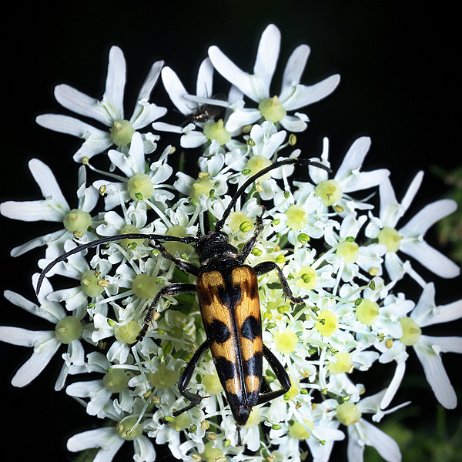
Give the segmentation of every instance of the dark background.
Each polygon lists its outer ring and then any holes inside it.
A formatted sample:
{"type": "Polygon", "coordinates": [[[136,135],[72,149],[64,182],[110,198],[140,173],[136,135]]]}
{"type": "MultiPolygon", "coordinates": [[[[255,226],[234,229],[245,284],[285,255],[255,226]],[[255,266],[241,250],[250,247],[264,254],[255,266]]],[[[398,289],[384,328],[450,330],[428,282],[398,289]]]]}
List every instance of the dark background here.
{"type": "MultiPolygon", "coordinates": [[[[51,165],[69,201],[75,197],[77,169],[72,157],[80,141],[70,136],[49,131],[35,124],[35,116],[46,112],[66,113],[53,98],[53,87],[60,83],[67,83],[98,99],[103,95],[109,47],[115,44],[121,46],[127,61],[127,115],[131,114],[134,99],[153,61],[163,59],[176,71],[188,88],[194,88],[198,65],[212,44],[217,45],[244,69],[252,70],[261,31],[272,21],[282,30],[282,40],[279,74],[293,49],[301,43],[308,43],[312,51],[302,82],[310,84],[335,73],[341,73],[341,84],[329,98],[305,110],[312,121],[308,130],[298,137],[306,156],[320,153],[323,136],[330,137],[332,162],[336,167],[351,143],[360,135],[372,136],[372,146],[365,169],[388,168],[399,199],[415,174],[420,168],[427,172],[412,211],[446,194],[448,187],[430,173],[429,167],[436,163],[450,171],[460,164],[459,132],[460,53],[457,13],[451,3],[440,2],[428,8],[421,2],[379,1],[265,1],[202,2],[154,1],[112,2],[100,0],[50,4],[39,2],[26,6],[23,2],[12,3],[8,13],[4,12],[1,33],[3,70],[2,179],[0,183],[0,201],[40,199],[40,192],[28,170],[27,161],[34,156],[51,165]]],[[[1,343],[0,348],[1,386],[3,407],[3,427],[1,440],[4,450],[18,451],[14,460],[63,461],[72,460],[65,448],[67,437],[92,427],[96,420],[85,416],[83,409],[63,393],[53,392],[53,385],[61,364],[58,356],[32,384],[23,389],[14,389],[9,383],[16,370],[30,356],[30,350],[1,343]]],[[[2,290],[11,289],[33,300],[31,277],[42,248],[13,260],[9,255],[10,248],[57,228],[51,224],[14,222],[1,217],[2,290]]],[[[436,404],[429,387],[405,388],[396,399],[397,403],[410,397],[423,408],[417,419],[409,424],[432,435],[436,404]]],[[[0,324],[47,330],[49,325],[4,301],[0,305],[0,324]]],[[[436,281],[439,304],[460,298],[460,279],[449,281],[428,277],[436,281]]],[[[447,354],[444,358],[454,386],[461,392],[460,356],[447,354]]],[[[444,327],[444,335],[460,335],[460,323],[444,327]]],[[[152,100],[167,102],[161,85],[156,86],[152,100]]],[[[414,356],[410,372],[422,377],[420,366],[414,356]]],[[[129,451],[114,460],[131,460],[129,451]]],[[[460,406],[450,414],[454,419],[461,415],[460,406]]],[[[435,237],[432,231],[428,238],[434,242],[435,237]]],[[[410,293],[420,293],[411,286],[410,293]]]]}

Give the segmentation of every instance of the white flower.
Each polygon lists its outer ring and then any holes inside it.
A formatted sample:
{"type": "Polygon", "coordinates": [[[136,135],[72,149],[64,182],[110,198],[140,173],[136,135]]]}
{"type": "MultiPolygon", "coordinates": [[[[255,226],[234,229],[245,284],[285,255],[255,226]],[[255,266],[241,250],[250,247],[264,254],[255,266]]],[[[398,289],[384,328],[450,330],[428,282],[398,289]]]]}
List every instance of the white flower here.
{"type": "Polygon", "coordinates": [[[399,251],[412,257],[429,270],[443,278],[452,278],[460,275],[460,267],[427,243],[424,239],[426,233],[433,224],[454,212],[458,206],[455,201],[448,199],[438,200],[427,205],[403,226],[398,228],[398,223],[409,207],[422,181],[423,172],[418,172],[408,189],[401,203],[398,202],[389,179],[384,179],[380,184],[380,218],[372,218],[366,229],[366,235],[371,238],[377,238],[379,242],[386,246],[385,265],[391,279],[398,280],[407,272],[423,286],[425,282],[411,269],[409,263],[401,259],[398,253],[399,251]]]}
{"type": "MultiPolygon", "coordinates": [[[[123,102],[126,77],[126,63],[123,53],[120,48],[112,46],[109,55],[109,61],[105,92],[102,99],[98,100],[83,93],[65,84],[58,85],[55,89],[55,97],[62,106],[82,116],[91,118],[108,127],[110,130],[102,130],[73,117],[55,114],[46,114],[38,116],[36,120],[39,125],[52,130],[76,136],[85,140],[83,144],[74,155],[74,160],[79,161],[86,157],[90,158],[104,151],[113,145],[124,147],[130,144],[132,134],[136,131],[145,127],[166,113],[167,109],[148,102],[150,94],[159,77],[164,61],[158,61],[153,64],[138,94],[136,106],[129,120],[125,120],[123,102]]],[[[146,137],[147,152],[152,151],[155,146],[148,136],[146,137]]]]}
{"type": "Polygon", "coordinates": [[[421,334],[421,328],[462,318],[462,299],[446,305],[435,306],[435,291],[434,284],[430,283],[424,288],[418,303],[408,318],[401,318],[402,334],[400,340],[403,344],[413,347],[424,370],[427,379],[439,403],[446,408],[451,409],[457,407],[457,397],[443,364],[440,353],[450,352],[462,354],[462,337],[438,337],[421,334]]]}
{"type": "MultiPolygon", "coordinates": [[[[4,294],[8,301],[25,310],[50,322],[55,325],[54,330],[46,331],[32,331],[20,328],[3,326],[0,327],[0,340],[9,343],[33,348],[32,356],[19,368],[12,380],[13,386],[22,387],[28,384],[38,376],[49,363],[62,344],[67,345],[67,353],[63,354],[64,363],[55,385],[55,390],[61,389],[72,366],[84,366],[84,350],[80,341],[83,331],[82,317],[67,316],[65,311],[59,303],[48,301],[47,297],[53,290],[48,281],[44,280],[41,291],[38,295],[39,305],[31,302],[15,292],[7,290],[4,294]]],[[[35,274],[33,278],[33,286],[35,287],[39,275],[35,274]]]]}
{"type": "Polygon", "coordinates": [[[215,69],[247,97],[259,104],[258,109],[236,108],[227,120],[226,127],[228,131],[234,132],[244,126],[252,124],[264,118],[275,123],[279,122],[287,131],[298,132],[303,131],[306,127],[307,116],[296,112],[293,116],[286,115],[286,111],[293,111],[316,102],[328,96],[337,86],[341,77],[334,75],[312,86],[303,85],[299,83],[311,49],[304,44],[297,47],[289,58],[284,72],[280,94],[271,98],[270,85],[276,67],[280,46],[280,30],[271,23],[262,34],[259,45],[253,74],[248,74],[240,69],[215,46],[209,47],[209,56],[215,69]]]}
{"type": "MultiPolygon", "coordinates": [[[[0,213],[9,218],[30,222],[43,220],[53,222],[61,222],[64,228],[49,234],[44,235],[31,240],[24,244],[12,249],[11,255],[15,257],[45,244],[49,245],[64,241],[71,238],[83,238],[84,241],[88,239],[87,232],[94,222],[90,214],[98,202],[98,192],[92,187],[86,187],[86,174],[84,165],[79,168],[78,189],[77,188],[78,205],[76,209],[71,209],[63,195],[54,175],[49,167],[37,159],[31,159],[28,164],[34,178],[41,190],[44,199],[33,201],[8,201],[0,204],[0,213]]],[[[50,256],[54,258],[62,252],[57,248],[50,256]]]]}

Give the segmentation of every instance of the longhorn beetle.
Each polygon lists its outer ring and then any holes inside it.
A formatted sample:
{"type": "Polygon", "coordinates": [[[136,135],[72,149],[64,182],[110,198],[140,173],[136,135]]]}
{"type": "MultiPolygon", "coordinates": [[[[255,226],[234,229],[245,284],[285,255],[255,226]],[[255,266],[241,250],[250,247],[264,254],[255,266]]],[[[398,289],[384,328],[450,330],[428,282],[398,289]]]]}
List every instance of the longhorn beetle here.
{"type": "Polygon", "coordinates": [[[253,406],[267,402],[286,393],[291,385],[287,372],[277,358],[263,343],[257,277],[273,270],[278,273],[284,295],[294,303],[301,303],[304,299],[294,296],[282,271],[276,263],[271,261],[260,263],[253,267],[244,264],[263,228],[262,214],[257,217],[254,234],[239,250],[228,242],[228,236],[222,229],[238,199],[253,182],[273,169],[292,164],[303,164],[311,165],[330,171],[327,167],[317,162],[299,159],[284,159],[264,168],[245,181],[237,190],[213,230],[204,235],[180,237],[151,234],[124,234],[107,237],[78,246],[60,256],[43,269],[35,289],[38,293],[46,273],[55,265],[75,253],[112,241],[127,239],[149,238],[151,247],[159,250],[163,257],[175,263],[180,269],[197,277],[196,284],[173,283],[164,287],[158,292],[147,310],[143,324],[136,341],[142,340],[145,336],[160,298],[168,295],[173,296],[185,292],[197,293],[207,338],[196,351],[179,379],[178,386],[180,392],[191,404],[173,413],[176,416],[200,403],[202,396],[186,390],[197,363],[206,350],[210,348],[218,375],[237,426],[245,425],[253,406]],[[199,267],[170,253],[160,241],[174,241],[193,244],[199,258],[199,267]],[[263,377],[263,357],[267,360],[281,385],[282,389],[261,393],[263,377]]]}

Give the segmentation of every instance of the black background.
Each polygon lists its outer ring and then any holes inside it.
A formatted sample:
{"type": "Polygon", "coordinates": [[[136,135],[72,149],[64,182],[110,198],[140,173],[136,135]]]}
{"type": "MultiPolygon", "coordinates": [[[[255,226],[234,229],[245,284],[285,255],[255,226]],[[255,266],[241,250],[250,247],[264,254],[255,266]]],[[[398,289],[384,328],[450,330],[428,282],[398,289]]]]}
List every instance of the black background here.
{"type": "MultiPolygon", "coordinates": [[[[63,82],[99,99],[103,93],[110,45],[120,45],[127,60],[127,113],[131,114],[134,99],[153,61],[163,59],[176,71],[188,88],[194,88],[197,69],[209,46],[216,44],[244,69],[252,70],[259,38],[265,26],[273,21],[282,31],[282,41],[279,73],[293,49],[301,43],[308,43],[312,51],[302,83],[314,83],[334,73],[341,73],[341,84],[331,97],[306,109],[312,121],[308,130],[298,137],[306,155],[320,154],[323,136],[330,138],[334,168],[353,141],[364,134],[372,137],[372,146],[365,169],[388,168],[399,199],[417,171],[423,169],[427,173],[413,210],[444,196],[448,187],[428,171],[436,163],[450,170],[460,164],[459,132],[460,58],[457,13],[451,3],[439,2],[430,8],[419,2],[379,1],[254,1],[212,2],[144,1],[120,2],[100,0],[96,2],[58,2],[14,3],[4,12],[1,33],[3,72],[2,172],[0,201],[39,199],[40,193],[28,170],[27,161],[34,156],[51,165],[69,201],[75,197],[76,166],[71,157],[81,142],[73,137],[49,131],[35,124],[36,115],[49,112],[66,113],[53,98],[53,87],[63,82]]],[[[9,383],[16,370],[30,355],[30,350],[1,343],[0,354],[3,425],[1,440],[3,449],[16,452],[14,460],[64,461],[72,459],[64,447],[67,437],[92,427],[96,420],[85,416],[83,409],[63,392],[57,393],[52,390],[61,362],[58,356],[32,384],[23,389],[14,389],[9,383]]],[[[10,248],[57,228],[50,224],[13,221],[1,217],[2,288],[14,290],[34,300],[30,282],[41,249],[15,259],[9,256],[10,248]]],[[[33,329],[48,329],[47,324],[4,301],[0,305],[0,324],[21,326],[33,329]]],[[[404,389],[395,402],[400,402],[410,396],[424,408],[419,425],[430,422],[429,433],[437,402],[428,387],[414,392],[404,389]]],[[[437,283],[438,303],[446,303],[460,297],[460,278],[450,281],[429,277],[437,283]]],[[[448,354],[444,359],[460,399],[461,384],[460,357],[448,354]]],[[[153,100],[167,102],[161,84],[155,87],[153,100]]],[[[445,335],[460,335],[460,322],[443,331],[445,335]]],[[[413,357],[411,371],[421,374],[417,360],[413,357]]],[[[131,460],[129,451],[114,460],[131,460]]],[[[460,405],[452,414],[460,416],[460,405]]]]}

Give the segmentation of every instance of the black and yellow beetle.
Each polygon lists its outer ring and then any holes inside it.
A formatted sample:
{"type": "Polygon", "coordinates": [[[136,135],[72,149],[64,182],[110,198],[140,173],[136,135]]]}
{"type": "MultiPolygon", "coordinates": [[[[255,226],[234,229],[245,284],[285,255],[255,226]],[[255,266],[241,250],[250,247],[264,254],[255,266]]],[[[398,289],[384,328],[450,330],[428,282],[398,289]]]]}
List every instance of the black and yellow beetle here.
{"type": "Polygon", "coordinates": [[[197,292],[202,317],[207,337],[206,341],[199,347],[186,367],[178,383],[179,391],[191,404],[173,413],[176,416],[200,403],[203,397],[186,390],[201,355],[210,348],[219,378],[236,423],[240,426],[245,425],[253,407],[280,396],[289,390],[290,382],[287,372],[273,353],[263,344],[257,276],[273,270],[277,271],[284,295],[294,303],[301,303],[304,299],[294,297],[281,269],[272,261],[260,263],[252,268],[244,263],[253,248],[263,227],[262,215],[258,217],[254,234],[240,250],[229,243],[227,234],[222,231],[225,222],[239,198],[252,183],[273,169],[292,164],[306,164],[329,170],[324,165],[313,161],[297,159],[284,159],[264,168],[244,182],[238,189],[214,229],[205,235],[180,237],[151,234],[126,234],[107,237],[79,246],[60,256],[43,269],[37,285],[37,294],[47,272],[55,265],[73,254],[111,241],[147,238],[154,249],[158,249],[164,257],[175,263],[180,269],[197,277],[196,284],[173,283],[161,289],[154,298],[148,309],[137,342],[145,336],[160,298],[167,295],[172,296],[185,292],[197,292]],[[200,263],[198,267],[171,254],[159,241],[176,241],[194,245],[200,263]],[[281,385],[281,389],[262,393],[263,357],[267,360],[281,385]]]}

